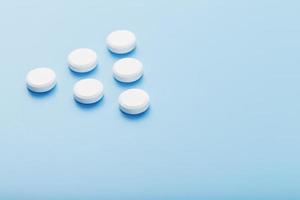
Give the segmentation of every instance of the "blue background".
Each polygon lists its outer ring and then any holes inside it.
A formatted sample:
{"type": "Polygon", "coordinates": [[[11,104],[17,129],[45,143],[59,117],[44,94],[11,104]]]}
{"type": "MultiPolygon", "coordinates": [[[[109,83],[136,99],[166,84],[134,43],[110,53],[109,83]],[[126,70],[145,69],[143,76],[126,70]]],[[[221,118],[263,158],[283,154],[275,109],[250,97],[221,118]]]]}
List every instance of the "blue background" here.
{"type": "Polygon", "coordinates": [[[1,95],[0,114],[0,199],[13,200],[17,199],[70,200],[95,199],[124,200],[213,199],[300,199],[300,55],[300,1],[266,0],[146,1],[62,1],[14,0],[1,2],[0,15],[1,95]],[[112,78],[112,64],[121,57],[109,53],[105,46],[105,37],[115,29],[130,29],[137,35],[138,48],[128,56],[139,58],[144,63],[145,71],[144,78],[134,84],[126,85],[118,83],[112,78]],[[151,95],[151,110],[140,116],[133,118],[118,111],[117,97],[123,90],[134,87],[143,88],[151,95]],[[84,77],[94,77],[102,81],[105,87],[105,98],[95,106],[83,106],[74,102],[72,95],[72,89],[75,82],[84,77]],[[57,73],[58,85],[53,91],[45,95],[37,95],[29,92],[25,86],[25,76],[30,69],[43,66],[52,67],[57,73]],[[94,71],[85,75],[79,75],[71,72],[66,65],[66,58],[71,49],[87,47],[98,51],[101,65],[94,71]]]}

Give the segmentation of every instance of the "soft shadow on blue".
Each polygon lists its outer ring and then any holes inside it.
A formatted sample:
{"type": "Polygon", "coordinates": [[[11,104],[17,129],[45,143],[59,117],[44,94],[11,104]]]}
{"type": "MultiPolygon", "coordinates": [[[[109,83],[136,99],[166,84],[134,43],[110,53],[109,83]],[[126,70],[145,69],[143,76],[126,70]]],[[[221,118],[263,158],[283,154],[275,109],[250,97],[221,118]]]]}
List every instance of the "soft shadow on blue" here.
{"type": "Polygon", "coordinates": [[[145,112],[135,115],[128,114],[124,112],[119,109],[122,116],[126,119],[132,121],[140,121],[148,118],[151,112],[151,105],[145,112]]]}
{"type": "Polygon", "coordinates": [[[119,81],[114,78],[114,82],[115,82],[117,86],[123,89],[126,88],[124,89],[128,88],[139,87],[143,85],[144,80],[144,76],[141,77],[141,78],[135,81],[130,83],[126,83],[122,82],[119,81]]]}
{"type": "Polygon", "coordinates": [[[125,54],[118,54],[111,52],[113,51],[108,50],[110,56],[111,56],[116,59],[126,58],[130,57],[134,57],[137,53],[138,50],[137,47],[135,49],[125,54]]]}
{"type": "Polygon", "coordinates": [[[27,88],[28,93],[29,95],[30,96],[36,99],[43,99],[51,97],[49,96],[54,96],[57,92],[57,86],[54,87],[54,88],[49,91],[40,93],[31,91],[31,90],[27,88]]]}
{"type": "Polygon", "coordinates": [[[81,73],[73,71],[68,67],[69,70],[68,70],[71,75],[75,77],[81,78],[84,77],[88,78],[90,76],[95,75],[98,71],[99,65],[101,64],[98,64],[94,69],[88,72],[81,73]]]}
{"type": "Polygon", "coordinates": [[[93,110],[103,106],[105,99],[104,95],[101,100],[95,103],[89,104],[84,104],[79,102],[74,99],[74,104],[79,108],[83,110],[89,111],[87,110],[93,110]]]}

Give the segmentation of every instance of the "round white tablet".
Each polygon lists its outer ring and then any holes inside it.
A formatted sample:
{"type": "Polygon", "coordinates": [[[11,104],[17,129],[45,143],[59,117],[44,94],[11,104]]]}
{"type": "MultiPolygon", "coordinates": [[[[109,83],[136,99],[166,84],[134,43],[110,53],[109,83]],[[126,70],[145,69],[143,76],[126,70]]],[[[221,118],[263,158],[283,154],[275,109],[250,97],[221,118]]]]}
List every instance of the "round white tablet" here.
{"type": "Polygon", "coordinates": [[[103,85],[101,82],[95,79],[82,79],[76,83],[73,89],[74,95],[74,99],[79,102],[85,104],[90,104],[98,102],[103,96],[103,89],[104,91],[103,85]]]}
{"type": "Polygon", "coordinates": [[[124,54],[129,52],[136,48],[136,39],[135,35],[131,32],[127,30],[116,30],[118,31],[114,31],[109,34],[106,40],[107,46],[111,52],[119,54],[124,54]]]}
{"type": "Polygon", "coordinates": [[[80,48],[72,51],[68,56],[68,62],[70,69],[76,72],[82,73],[91,71],[92,70],[97,66],[98,62],[98,57],[95,51],[92,50],[87,48],[80,48]]]}
{"type": "Polygon", "coordinates": [[[47,68],[36,68],[28,72],[26,79],[27,88],[34,92],[46,92],[52,89],[56,84],[56,76],[55,72],[51,69],[47,68]]]}
{"type": "Polygon", "coordinates": [[[115,78],[116,79],[121,82],[127,82],[125,83],[133,82],[141,78],[143,74],[143,64],[138,60],[134,58],[124,58],[115,62],[113,66],[113,74],[115,78]]]}
{"type": "Polygon", "coordinates": [[[128,114],[138,114],[142,113],[147,110],[150,104],[150,101],[149,96],[144,90],[138,89],[129,89],[120,94],[119,98],[119,102],[120,110],[128,114]]]}

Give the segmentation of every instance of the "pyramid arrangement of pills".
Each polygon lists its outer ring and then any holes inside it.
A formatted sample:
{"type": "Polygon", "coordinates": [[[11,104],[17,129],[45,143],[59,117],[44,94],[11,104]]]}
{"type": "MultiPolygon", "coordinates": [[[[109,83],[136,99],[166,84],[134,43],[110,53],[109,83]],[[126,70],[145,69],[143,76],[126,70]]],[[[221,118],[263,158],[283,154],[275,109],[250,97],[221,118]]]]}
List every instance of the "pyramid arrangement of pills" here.
{"type": "MultiPolygon", "coordinates": [[[[120,94],[118,101],[120,110],[128,114],[136,115],[144,112],[149,108],[150,102],[149,95],[143,90],[135,88],[126,90],[120,94]]],[[[74,100],[83,104],[92,104],[101,100],[104,95],[104,85],[98,80],[90,78],[80,79],[73,87],[74,100]]],[[[130,83],[139,80],[143,75],[143,64],[138,59],[132,58],[122,58],[113,64],[112,70],[114,78],[118,81],[126,83],[130,83]]],[[[41,93],[49,91],[55,87],[56,83],[56,74],[51,68],[35,68],[28,72],[26,79],[27,88],[33,92],[41,93]]],[[[69,54],[67,59],[69,68],[73,71],[79,73],[85,73],[91,71],[97,67],[98,63],[98,57],[96,52],[87,48],[80,48],[74,50],[69,54]]],[[[130,52],[136,48],[136,38],[134,34],[127,30],[118,30],[109,34],[106,40],[107,47],[112,52],[118,54],[125,54],[130,52]]]]}

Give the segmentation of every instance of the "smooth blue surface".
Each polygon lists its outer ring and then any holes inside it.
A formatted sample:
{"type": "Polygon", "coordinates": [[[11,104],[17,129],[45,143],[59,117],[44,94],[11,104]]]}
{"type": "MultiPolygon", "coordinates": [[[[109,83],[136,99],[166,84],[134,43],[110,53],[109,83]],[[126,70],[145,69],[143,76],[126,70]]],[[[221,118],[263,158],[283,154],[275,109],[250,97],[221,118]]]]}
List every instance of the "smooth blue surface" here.
{"type": "Polygon", "coordinates": [[[164,1],[66,1],[56,0],[48,1],[1,1],[0,16],[1,35],[0,40],[1,91],[0,118],[0,199],[13,200],[19,199],[68,200],[97,199],[122,200],[215,199],[300,199],[300,1],[250,0],[164,1]],[[112,63],[123,56],[112,55],[105,47],[105,39],[108,33],[119,28],[131,29],[138,38],[138,49],[127,56],[138,57],[145,65],[145,77],[135,84],[125,85],[112,79],[112,63]],[[131,117],[118,111],[117,98],[123,90],[134,87],[142,88],[150,93],[152,106],[148,112],[138,117],[131,117]],[[75,82],[83,77],[94,77],[102,81],[105,87],[105,96],[102,102],[93,106],[83,106],[74,102],[72,95],[72,89],[75,82]],[[27,72],[33,67],[48,66],[56,71],[59,85],[47,95],[35,95],[26,89],[24,81],[27,72]],[[99,53],[101,64],[96,70],[86,75],[73,74],[66,66],[66,58],[69,52],[77,47],[90,47],[99,53]]]}

